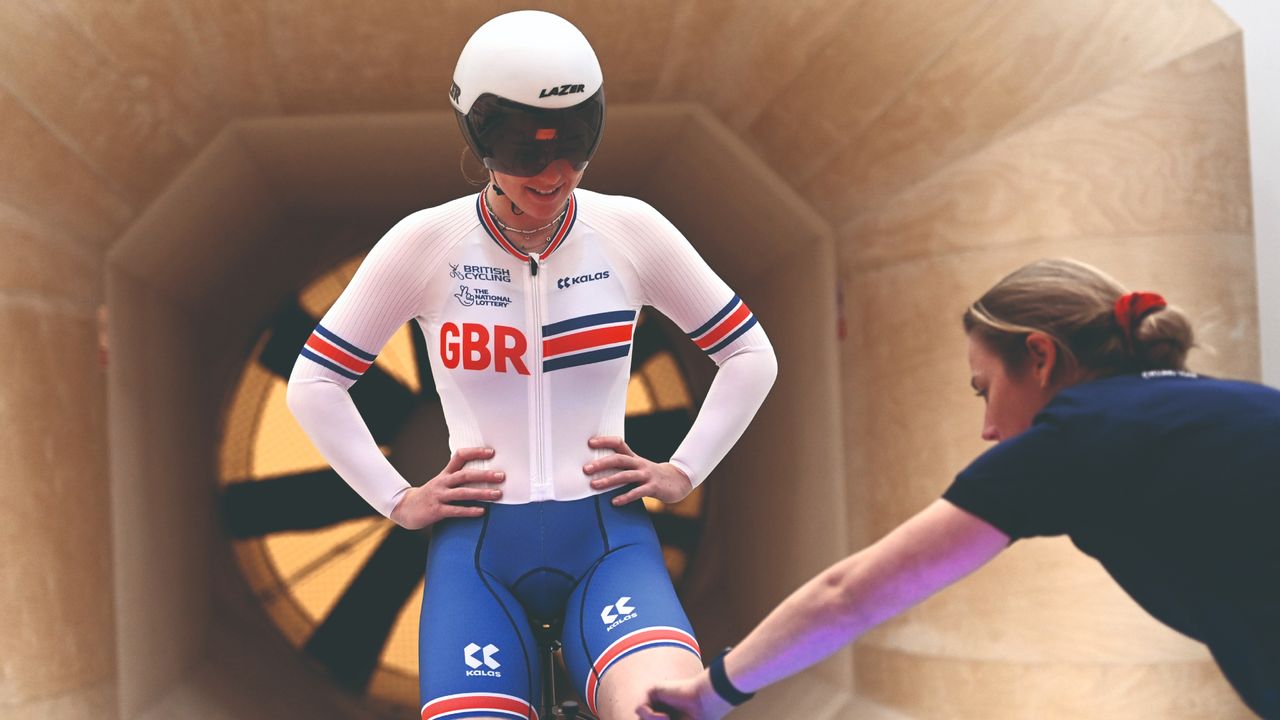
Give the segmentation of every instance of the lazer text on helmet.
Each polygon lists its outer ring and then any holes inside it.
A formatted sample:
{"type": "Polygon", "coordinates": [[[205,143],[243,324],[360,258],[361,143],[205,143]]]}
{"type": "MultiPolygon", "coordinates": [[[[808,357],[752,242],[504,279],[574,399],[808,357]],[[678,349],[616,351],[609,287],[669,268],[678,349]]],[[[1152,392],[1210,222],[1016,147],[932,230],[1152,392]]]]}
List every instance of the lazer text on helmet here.
{"type": "Polygon", "coordinates": [[[567,84],[563,85],[542,89],[539,95],[539,99],[551,96],[560,96],[577,93],[581,93],[585,91],[585,84],[567,84]]]}

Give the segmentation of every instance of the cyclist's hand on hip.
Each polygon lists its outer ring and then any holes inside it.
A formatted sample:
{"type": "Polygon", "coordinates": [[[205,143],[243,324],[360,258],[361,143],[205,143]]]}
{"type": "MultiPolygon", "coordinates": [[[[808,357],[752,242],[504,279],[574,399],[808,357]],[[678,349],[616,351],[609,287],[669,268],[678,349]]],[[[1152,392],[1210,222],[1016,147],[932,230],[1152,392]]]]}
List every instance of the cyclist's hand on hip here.
{"type": "Polygon", "coordinates": [[[733,708],[713,691],[707,672],[703,672],[690,678],[659,683],[649,691],[647,702],[638,707],[636,711],[640,720],[720,720],[733,708]]]}
{"type": "Polygon", "coordinates": [[[593,475],[606,471],[617,471],[609,475],[593,478],[590,485],[597,490],[606,490],[626,485],[635,485],[629,490],[613,499],[614,506],[621,506],[644,497],[653,497],[666,503],[674,503],[680,501],[692,491],[690,479],[678,468],[670,463],[656,463],[635,454],[622,438],[614,436],[595,436],[587,442],[592,449],[611,449],[615,453],[584,464],[584,474],[593,475]]]}
{"type": "Polygon", "coordinates": [[[453,517],[478,517],[484,514],[484,507],[455,504],[466,501],[493,502],[501,497],[501,491],[493,488],[470,488],[461,486],[476,483],[502,483],[506,475],[501,471],[465,468],[466,463],[475,460],[485,460],[493,457],[494,451],[490,448],[461,448],[454,453],[445,467],[439,474],[422,486],[410,488],[403,496],[392,512],[390,518],[402,527],[412,530],[421,529],[443,519],[453,517]]]}

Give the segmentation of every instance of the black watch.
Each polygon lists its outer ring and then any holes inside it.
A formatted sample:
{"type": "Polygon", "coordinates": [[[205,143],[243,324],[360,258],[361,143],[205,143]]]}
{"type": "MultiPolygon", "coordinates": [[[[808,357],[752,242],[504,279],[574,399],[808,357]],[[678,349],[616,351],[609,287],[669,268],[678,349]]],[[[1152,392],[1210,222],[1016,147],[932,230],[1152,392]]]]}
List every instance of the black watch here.
{"type": "Polygon", "coordinates": [[[734,686],[727,675],[724,664],[725,656],[732,650],[732,646],[725,648],[710,664],[708,668],[711,684],[715,692],[724,700],[731,705],[736,707],[751,699],[756,694],[743,692],[734,686]]]}

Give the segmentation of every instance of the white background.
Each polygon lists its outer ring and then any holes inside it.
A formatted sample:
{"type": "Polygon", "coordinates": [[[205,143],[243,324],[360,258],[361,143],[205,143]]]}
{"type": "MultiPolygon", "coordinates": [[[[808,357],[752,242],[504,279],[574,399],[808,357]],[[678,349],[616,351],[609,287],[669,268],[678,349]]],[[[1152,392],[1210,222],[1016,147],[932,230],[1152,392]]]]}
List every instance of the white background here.
{"type": "Polygon", "coordinates": [[[1263,381],[1274,387],[1280,387],[1280,0],[1216,0],[1219,6],[1243,29],[1250,136],[1255,243],[1257,257],[1258,289],[1263,381]]]}

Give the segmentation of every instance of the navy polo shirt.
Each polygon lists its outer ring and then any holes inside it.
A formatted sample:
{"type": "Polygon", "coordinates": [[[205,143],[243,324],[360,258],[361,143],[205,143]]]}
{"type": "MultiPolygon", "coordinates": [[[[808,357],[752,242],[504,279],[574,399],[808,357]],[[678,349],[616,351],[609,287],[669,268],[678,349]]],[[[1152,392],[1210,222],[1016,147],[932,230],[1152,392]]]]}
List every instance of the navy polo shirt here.
{"type": "Polygon", "coordinates": [[[1182,372],[1156,371],[1083,383],[1063,390],[1036,416],[1030,429],[991,448],[958,475],[943,497],[1016,539],[1067,534],[1076,546],[1102,563],[1113,578],[1148,612],[1171,627],[1207,644],[1225,675],[1249,705],[1266,718],[1280,718],[1280,392],[1254,383],[1213,379],[1182,372]]]}

